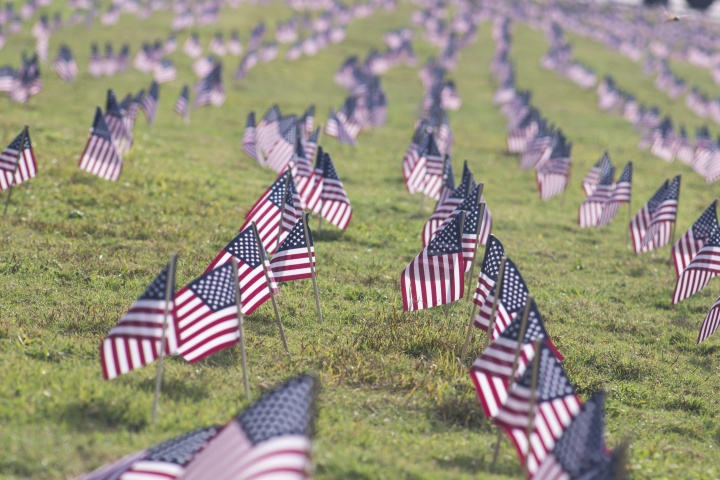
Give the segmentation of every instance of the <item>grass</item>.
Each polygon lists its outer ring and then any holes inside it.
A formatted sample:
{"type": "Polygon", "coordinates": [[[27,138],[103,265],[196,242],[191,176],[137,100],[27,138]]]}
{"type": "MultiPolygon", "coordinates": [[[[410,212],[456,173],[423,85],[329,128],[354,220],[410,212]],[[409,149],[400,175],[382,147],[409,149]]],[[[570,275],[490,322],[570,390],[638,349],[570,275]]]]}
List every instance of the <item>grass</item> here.
{"type": "MultiPolygon", "coordinates": [[[[162,267],[173,250],[179,252],[178,285],[199,275],[242,223],[244,213],[275,176],[241,154],[240,145],[245,116],[253,108],[260,115],[274,101],[286,112],[302,112],[308,103],[316,103],[321,121],[330,106],[339,106],[346,93],[331,81],[344,56],[382,47],[382,33],[408,23],[412,7],[404,2],[394,13],[382,12],[351,25],[347,41],[311,58],[288,64],[280,60],[256,67],[241,84],[229,84],[226,106],[192,111],[192,125],[186,126],[171,110],[183,82],[194,82],[189,60],[181,52],[173,55],[181,80],[162,86],[158,122],[153,128],[139,120],[121,179],[113,185],[76,169],[96,105],[102,105],[107,87],[121,95],[147,86],[150,78],[135,71],[96,80],[82,73],[75,85],[65,85],[44,65],[45,90],[24,107],[3,100],[0,135],[7,142],[28,123],[39,164],[39,177],[17,188],[0,239],[0,401],[0,477],[67,478],[198,426],[224,422],[245,405],[238,350],[230,349],[194,366],[175,358],[167,360],[158,425],[149,424],[155,369],[151,366],[108,382],[102,380],[97,351],[103,337],[162,267]]],[[[520,87],[532,88],[534,103],[573,140],[574,177],[566,197],[540,202],[532,173],[518,171],[515,158],[504,153],[504,121],[491,102],[494,85],[488,68],[493,52],[488,23],[482,25],[478,41],[462,52],[458,70],[452,73],[465,104],[450,119],[456,136],[454,167],[467,158],[478,180],[485,182],[485,195],[495,218],[494,230],[523,273],[556,343],[565,356],[567,373],[584,399],[599,388],[608,388],[608,443],[614,446],[627,436],[632,440],[630,463],[634,478],[716,478],[720,473],[718,402],[718,337],[695,345],[698,326],[718,293],[716,280],[694,297],[671,308],[674,277],[667,250],[636,256],[627,247],[624,210],[606,230],[580,230],[576,223],[581,178],[606,148],[619,168],[630,159],[635,162],[633,214],[665,178],[683,173],[677,231],[684,231],[719,192],[683,164],[668,164],[636,149],[637,137],[624,119],[597,111],[595,95],[537,66],[547,47],[542,33],[515,26],[513,51],[520,87]]],[[[355,208],[352,223],[344,234],[325,227],[315,238],[324,324],[317,324],[310,281],[283,286],[279,304],[293,357],[289,363],[283,353],[269,304],[246,320],[251,387],[256,395],[296,372],[315,371],[322,381],[315,456],[318,478],[521,478],[514,449],[504,440],[496,467],[490,466],[496,432],[482,414],[465,366],[457,363],[470,307],[464,302],[453,306],[446,321],[441,309],[402,313],[398,274],[420,249],[420,231],[433,206],[405,193],[400,168],[401,156],[409,141],[422,92],[416,69],[401,67],[382,76],[390,104],[387,126],[362,134],[356,150],[325,138],[321,143],[331,154],[355,208]]],[[[615,73],[621,86],[692,126],[700,123],[685,106],[659,93],[638,66],[592,42],[572,38],[578,58],[602,73],[615,73]]],[[[161,12],[142,22],[125,16],[117,27],[64,29],[51,38],[51,57],[61,42],[69,43],[85,72],[90,41],[129,42],[134,53],[143,41],[167,37],[170,14],[161,12]]],[[[218,25],[199,29],[204,44],[215,30],[239,29],[244,41],[255,22],[288,19],[292,12],[277,2],[268,7],[243,5],[240,10],[225,10],[218,25]]],[[[0,64],[19,62],[20,50],[34,48],[27,34],[11,38],[0,54],[0,64]]],[[[705,74],[688,66],[682,74],[711,91],[705,74]]],[[[422,61],[437,49],[418,40],[415,48],[422,61]]],[[[484,337],[476,334],[472,352],[478,352],[484,337]]],[[[226,78],[237,64],[226,61],[226,78]]]]}

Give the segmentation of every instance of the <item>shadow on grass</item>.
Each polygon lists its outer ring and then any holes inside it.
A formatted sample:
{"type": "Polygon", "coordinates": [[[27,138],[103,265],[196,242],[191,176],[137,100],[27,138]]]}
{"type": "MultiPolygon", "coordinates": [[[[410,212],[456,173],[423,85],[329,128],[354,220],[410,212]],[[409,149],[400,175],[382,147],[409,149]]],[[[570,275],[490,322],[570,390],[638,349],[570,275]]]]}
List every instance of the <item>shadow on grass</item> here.
{"type": "Polygon", "coordinates": [[[459,455],[449,459],[441,458],[435,458],[435,460],[440,467],[446,469],[461,470],[471,474],[478,476],[482,474],[488,474],[505,475],[513,477],[520,475],[521,471],[516,462],[510,466],[506,464],[500,459],[493,467],[492,462],[493,452],[491,448],[486,451],[481,452],[476,456],[459,455]]]}
{"type": "Polygon", "coordinates": [[[142,430],[147,424],[147,411],[139,412],[135,406],[128,403],[114,401],[110,402],[102,399],[92,399],[88,401],[74,401],[58,408],[56,414],[59,421],[80,432],[90,432],[120,428],[136,432],[142,430]]]}
{"type": "MultiPolygon", "coordinates": [[[[161,396],[178,401],[201,401],[207,398],[208,394],[207,389],[198,383],[188,383],[183,380],[175,378],[163,378],[161,390],[161,396]]],[[[153,394],[155,390],[155,378],[148,378],[137,383],[137,388],[146,392],[153,394]]]]}
{"type": "Polygon", "coordinates": [[[314,230],[312,235],[314,241],[333,242],[340,241],[343,236],[343,232],[338,230],[337,231],[334,226],[328,224],[327,222],[323,222],[325,229],[319,231],[316,229],[314,230]],[[335,230],[327,230],[331,228],[335,229],[335,230]]]}

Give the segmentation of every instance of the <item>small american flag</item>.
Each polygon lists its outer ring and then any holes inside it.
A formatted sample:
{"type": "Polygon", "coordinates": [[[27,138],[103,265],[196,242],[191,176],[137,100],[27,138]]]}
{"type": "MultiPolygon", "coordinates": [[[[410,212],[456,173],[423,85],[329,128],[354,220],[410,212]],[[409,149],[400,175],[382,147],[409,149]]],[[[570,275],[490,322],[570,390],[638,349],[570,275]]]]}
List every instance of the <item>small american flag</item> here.
{"type": "Polygon", "coordinates": [[[320,127],[317,127],[302,143],[302,147],[306,158],[310,159],[314,157],[316,153],[318,146],[320,131],[320,127]]]}
{"type": "Polygon", "coordinates": [[[719,226],[716,212],[717,200],[714,200],[711,204],[684,234],[673,247],[672,252],[676,274],[676,278],[680,276],[684,270],[694,257],[713,231],[719,226]]]}
{"type": "Polygon", "coordinates": [[[662,200],[669,185],[669,181],[667,179],[632,219],[629,226],[633,247],[635,252],[640,252],[643,238],[652,219],[654,213],[662,200]]]}
{"type": "Polygon", "coordinates": [[[174,107],[174,111],[177,113],[187,122],[189,118],[189,85],[184,85],[174,107]]]}
{"type": "MultiPolygon", "coordinates": [[[[270,265],[277,282],[281,282],[305,279],[312,277],[312,273],[308,251],[308,244],[305,239],[303,219],[301,218],[296,223],[292,229],[270,261],[270,265]]],[[[310,251],[312,255],[312,269],[315,265],[315,255],[312,234],[308,225],[308,238],[310,245],[310,251]]],[[[307,217],[305,217],[305,222],[307,222],[307,217]]]]}
{"type": "Polygon", "coordinates": [[[625,167],[610,196],[603,206],[601,213],[596,226],[599,227],[606,225],[612,221],[617,213],[621,205],[630,202],[632,197],[632,175],[633,165],[630,161],[625,167]]]}
{"type": "Polygon", "coordinates": [[[442,203],[438,203],[433,213],[424,226],[422,236],[423,246],[426,246],[432,239],[436,231],[448,218],[452,218],[452,214],[456,212],[457,207],[462,204],[470,191],[476,187],[473,175],[465,161],[463,172],[463,176],[460,184],[442,203]]]}
{"type": "Polygon", "coordinates": [[[720,297],[718,297],[703,321],[701,327],[697,341],[698,344],[704,340],[717,330],[720,325],[720,297]]]}
{"type": "Polygon", "coordinates": [[[157,113],[159,94],[159,86],[157,82],[153,81],[148,91],[148,94],[144,95],[140,107],[145,115],[148,124],[152,125],[155,121],[157,113]]]}
{"type": "Polygon", "coordinates": [[[153,73],[155,82],[159,84],[165,83],[173,81],[177,78],[177,71],[174,65],[171,60],[167,59],[162,59],[154,68],[153,73]]]}
{"type": "MultiPolygon", "coordinates": [[[[321,210],[322,178],[322,168],[318,169],[314,169],[309,157],[303,151],[302,155],[296,154],[295,158],[296,162],[296,173],[295,178],[297,189],[302,200],[301,205],[315,213],[319,214],[321,210]]],[[[322,167],[322,159],[324,155],[323,148],[318,146],[316,153],[316,160],[322,167]]]]}
{"type": "Polygon", "coordinates": [[[238,274],[241,293],[241,310],[244,315],[249,315],[256,310],[259,306],[270,298],[270,288],[277,294],[277,286],[271,274],[268,261],[262,246],[258,246],[252,226],[248,226],[237,235],[218,255],[206,269],[206,273],[226,263],[230,262],[233,257],[238,260],[238,274]],[[270,286],[265,276],[263,264],[268,267],[270,278],[270,286]]]}
{"type": "Polygon", "coordinates": [[[254,112],[250,112],[247,117],[246,124],[242,140],[242,151],[253,159],[260,160],[257,155],[257,142],[256,135],[255,114],[254,112]]]}
{"type": "Polygon", "coordinates": [[[347,130],[348,123],[344,122],[340,119],[335,111],[331,109],[328,118],[325,129],[326,134],[331,137],[337,138],[340,143],[348,145],[355,146],[356,142],[354,136],[347,130]]]}
{"type": "Polygon", "coordinates": [[[321,199],[322,204],[321,216],[341,230],[345,230],[350,222],[352,217],[352,208],[342,183],[339,177],[329,154],[323,153],[322,190],[321,199]]]}
{"type": "Polygon", "coordinates": [[[0,153],[0,190],[4,190],[8,188],[12,185],[18,185],[31,178],[35,178],[37,171],[36,162],[28,130],[25,133],[25,141],[22,141],[23,131],[0,153]]]}
{"type": "MultiPolygon", "coordinates": [[[[473,303],[479,307],[482,307],[490,296],[495,286],[499,272],[501,261],[505,254],[504,248],[501,242],[495,236],[491,234],[488,239],[484,254],[483,260],[475,291],[473,298],[473,303]]],[[[476,323],[480,329],[481,325],[476,323]]],[[[484,331],[488,328],[486,324],[484,331]]]]}
{"type": "Polygon", "coordinates": [[[572,144],[568,143],[556,153],[560,156],[552,156],[545,162],[536,168],[536,179],[541,200],[545,200],[554,197],[564,192],[568,185],[571,171],[572,163],[570,156],[571,152],[572,144]]]}
{"type": "Polygon", "coordinates": [[[179,339],[178,353],[189,362],[195,362],[216,352],[234,345],[239,339],[238,305],[240,300],[236,298],[236,281],[231,263],[226,263],[204,274],[181,289],[175,296],[176,328],[179,339]]]}
{"type": "MultiPolygon", "coordinates": [[[[510,258],[506,259],[504,274],[502,281],[500,293],[493,330],[489,335],[492,341],[496,338],[517,315],[521,314],[527,299],[529,291],[519,271],[510,258]]],[[[475,319],[475,325],[481,329],[487,331],[491,323],[492,306],[498,287],[497,280],[494,287],[484,300],[475,319]]]]}
{"type": "Polygon", "coordinates": [[[423,151],[425,160],[425,173],[423,193],[429,197],[436,200],[440,199],[440,194],[443,184],[443,179],[444,159],[438,147],[433,134],[429,134],[426,138],[426,145],[423,151]]]}
{"type": "Polygon", "coordinates": [[[311,104],[306,110],[300,120],[300,124],[302,125],[302,130],[301,128],[303,138],[310,136],[313,132],[314,128],[315,106],[311,104]]]}
{"type": "Polygon", "coordinates": [[[80,158],[79,164],[79,168],[107,180],[116,181],[121,173],[122,167],[122,161],[121,157],[113,143],[110,131],[103,117],[101,110],[97,107],[90,135],[84,151],[80,158]]]}
{"type": "Polygon", "coordinates": [[[716,227],[710,235],[707,240],[683,271],[677,280],[672,303],[675,304],[693,295],[706,286],[709,281],[720,273],[720,227],[716,227]]]}
{"type": "Polygon", "coordinates": [[[605,155],[601,159],[596,162],[588,173],[583,180],[581,184],[586,196],[589,196],[594,190],[600,179],[602,165],[605,160],[605,155]]]}
{"type": "Polygon", "coordinates": [[[104,378],[108,380],[153,362],[159,355],[166,308],[168,312],[166,335],[166,355],[177,350],[178,343],[172,319],[173,312],[175,279],[170,277],[171,270],[175,270],[169,263],[140,297],[121,318],[116,326],[112,328],[103,342],[100,351],[100,358],[104,378]],[[169,302],[165,301],[168,288],[171,293],[169,302]]]}
{"type": "Polygon", "coordinates": [[[281,115],[278,105],[272,105],[265,114],[257,126],[256,131],[258,151],[268,152],[278,138],[278,125],[281,115]]]}
{"type": "Polygon", "coordinates": [[[58,74],[63,81],[68,82],[73,82],[78,72],[77,64],[69,47],[65,45],[61,45],[58,55],[52,65],[53,70],[58,74]]]}
{"type": "Polygon", "coordinates": [[[680,190],[680,177],[678,174],[670,183],[664,195],[653,214],[641,243],[640,251],[645,252],[660,248],[669,243],[672,230],[676,222],[677,207],[680,190]]]}
{"type": "Polygon", "coordinates": [[[464,280],[465,264],[462,253],[462,223],[464,216],[464,212],[457,214],[454,218],[403,271],[401,275],[401,288],[404,311],[424,309],[453,302],[462,297],[464,289],[464,280]]]}
{"type": "Polygon", "coordinates": [[[423,184],[425,177],[425,167],[424,162],[420,165],[422,151],[424,147],[424,139],[426,134],[427,120],[423,120],[417,125],[410,143],[404,154],[402,162],[402,170],[408,192],[412,194],[422,190],[423,184]]]}
{"type": "Polygon", "coordinates": [[[298,140],[297,131],[297,125],[295,116],[291,115],[280,120],[279,127],[279,136],[271,148],[267,151],[266,164],[278,173],[284,170],[287,166],[296,149],[296,144],[298,140]]]}
{"type": "Polygon", "coordinates": [[[107,94],[105,120],[111,135],[114,144],[119,154],[124,154],[128,152],[132,144],[132,135],[126,128],[124,120],[124,115],[117,101],[117,98],[112,90],[108,90],[107,94]]]}
{"type": "Polygon", "coordinates": [[[602,211],[604,205],[610,198],[612,191],[614,180],[615,169],[612,165],[607,152],[603,156],[600,166],[599,179],[592,191],[583,202],[579,208],[578,219],[579,226],[584,228],[596,226],[602,211]]]}
{"type": "Polygon", "coordinates": [[[545,344],[541,342],[540,351],[535,353],[538,357],[538,381],[536,390],[535,405],[531,405],[530,401],[532,385],[532,368],[527,368],[522,376],[510,389],[507,400],[494,419],[496,424],[505,430],[515,446],[522,464],[528,452],[529,456],[527,462],[528,472],[533,475],[574,418],[580,413],[581,403],[562,366],[551,349],[545,344]],[[531,421],[534,426],[528,438],[527,431],[531,421]]]}
{"type": "Polygon", "coordinates": [[[443,172],[443,181],[437,205],[442,204],[452,193],[455,189],[455,182],[451,160],[449,155],[446,154],[444,157],[443,172]]]}

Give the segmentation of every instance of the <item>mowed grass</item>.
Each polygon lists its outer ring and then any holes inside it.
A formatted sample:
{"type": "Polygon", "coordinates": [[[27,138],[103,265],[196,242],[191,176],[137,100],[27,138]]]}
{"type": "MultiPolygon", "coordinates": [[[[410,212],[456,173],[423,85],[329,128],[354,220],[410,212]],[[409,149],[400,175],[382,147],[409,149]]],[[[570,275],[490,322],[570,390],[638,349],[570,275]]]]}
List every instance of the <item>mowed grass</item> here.
{"type": "MultiPolygon", "coordinates": [[[[104,105],[106,88],[121,94],[147,87],[151,79],[135,71],[97,80],[83,72],[75,85],[65,85],[44,65],[45,90],[23,107],[1,99],[0,132],[7,143],[28,123],[39,164],[39,177],[17,188],[2,229],[0,261],[0,475],[7,478],[67,478],[197,427],[225,421],[245,406],[238,349],[230,349],[194,366],[174,357],[166,362],[158,425],[149,423],[155,372],[153,365],[108,382],[102,380],[97,351],[104,336],[164,265],[172,251],[179,252],[178,286],[198,276],[243,223],[243,214],[275,177],[240,152],[245,115],[252,109],[260,116],[275,101],[285,113],[300,113],[313,102],[322,122],[329,107],[340,105],[346,93],[332,82],[333,73],[348,54],[364,55],[371,47],[382,48],[382,34],[409,23],[412,6],[404,2],[394,13],[379,12],[350,26],[348,39],[313,58],[287,64],[280,59],[252,70],[247,79],[236,85],[228,81],[238,59],[225,59],[228,99],[224,107],[194,110],[188,127],[171,110],[182,83],[196,81],[186,55],[173,54],[181,79],[161,88],[158,123],[150,128],[139,118],[133,147],[118,183],[108,183],[76,169],[96,105],[104,105]]],[[[564,198],[540,202],[533,173],[518,171],[516,157],[504,154],[504,120],[491,103],[494,86],[488,67],[494,49],[487,22],[475,43],[462,52],[458,70],[452,73],[464,101],[461,111],[449,114],[456,139],[453,164],[458,175],[464,158],[485,185],[485,195],[495,220],[494,231],[520,268],[558,347],[565,355],[567,373],[584,399],[600,388],[608,389],[608,443],[613,446],[630,437],[632,444],[630,462],[634,478],[716,478],[720,473],[718,402],[718,337],[695,345],[698,326],[720,290],[716,281],[696,296],[674,307],[669,304],[675,280],[667,249],[636,257],[627,246],[625,209],[606,230],[579,230],[576,211],[583,197],[579,181],[606,148],[619,170],[629,159],[635,162],[633,214],[665,178],[683,173],[677,232],[683,232],[719,192],[682,164],[668,164],[636,149],[637,137],[623,118],[598,112],[594,94],[537,67],[547,45],[542,34],[516,25],[512,53],[517,65],[519,86],[533,89],[533,102],[573,140],[573,182],[564,198]]],[[[465,301],[453,306],[447,320],[440,309],[403,313],[398,274],[421,249],[419,235],[433,203],[405,193],[400,166],[423,93],[416,69],[400,67],[382,77],[390,102],[388,125],[362,134],[355,150],[324,138],[321,143],[331,154],[354,206],[353,220],[345,233],[325,225],[315,237],[324,324],[317,322],[310,282],[283,285],[279,304],[293,359],[284,356],[269,304],[245,320],[253,396],[298,372],[315,372],[321,381],[315,455],[318,479],[520,478],[522,474],[512,445],[504,439],[498,464],[490,467],[496,431],[483,416],[467,371],[472,359],[457,363],[470,311],[465,301]]],[[[90,41],[129,42],[135,53],[142,41],[168,37],[170,14],[160,12],[144,22],[125,15],[119,26],[64,29],[51,38],[51,57],[61,41],[70,44],[85,73],[90,41]]],[[[618,73],[620,87],[658,99],[658,105],[689,125],[700,124],[683,105],[672,106],[641,72],[641,68],[593,43],[574,39],[577,56],[603,73],[618,73]]],[[[251,27],[263,18],[273,32],[274,21],[290,18],[290,10],[277,1],[268,7],[252,6],[224,10],[219,25],[199,29],[205,46],[214,31],[238,28],[245,43],[251,27]]],[[[0,54],[0,64],[19,62],[20,50],[33,50],[31,37],[12,37],[0,54]]],[[[422,61],[438,49],[418,40],[414,45],[422,61]]],[[[484,337],[477,332],[471,352],[479,353],[484,337]]]]}

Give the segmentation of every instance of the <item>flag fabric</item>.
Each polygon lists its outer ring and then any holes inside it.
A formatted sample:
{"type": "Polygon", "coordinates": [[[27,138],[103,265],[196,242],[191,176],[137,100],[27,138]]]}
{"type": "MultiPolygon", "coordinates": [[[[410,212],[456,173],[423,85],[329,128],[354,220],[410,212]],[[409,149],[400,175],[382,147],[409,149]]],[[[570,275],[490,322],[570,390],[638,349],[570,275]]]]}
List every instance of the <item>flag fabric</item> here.
{"type": "Polygon", "coordinates": [[[246,124],[242,140],[242,151],[252,158],[258,160],[261,164],[265,164],[259,156],[258,158],[256,145],[257,145],[256,133],[255,116],[255,112],[250,112],[247,117],[246,124]]]}
{"type": "Polygon", "coordinates": [[[672,303],[675,304],[693,295],[706,286],[709,281],[720,273],[720,227],[716,227],[710,235],[704,244],[683,271],[677,280],[672,303]]]}
{"type": "Polygon", "coordinates": [[[104,378],[108,380],[153,362],[159,356],[166,308],[168,313],[166,333],[166,355],[176,351],[178,344],[177,337],[172,318],[174,310],[174,295],[175,279],[170,277],[171,264],[168,264],[139,298],[121,318],[116,326],[112,328],[103,342],[100,351],[100,358],[104,378]],[[168,288],[171,293],[169,301],[165,301],[168,288]]]}
{"type": "Polygon", "coordinates": [[[113,143],[110,131],[104,119],[99,107],[97,107],[95,117],[89,138],[84,151],[80,158],[79,164],[79,168],[107,180],[116,181],[121,173],[122,167],[122,161],[121,157],[113,143]]]}
{"type": "Polygon", "coordinates": [[[490,233],[492,220],[486,204],[483,210],[483,216],[480,220],[480,213],[481,203],[476,202],[474,206],[466,211],[465,220],[463,226],[462,240],[463,250],[463,255],[465,262],[465,272],[470,271],[475,253],[479,244],[485,244],[490,233]]]}
{"type": "Polygon", "coordinates": [[[350,222],[352,217],[352,208],[342,183],[339,177],[329,154],[324,153],[323,158],[321,206],[321,216],[341,230],[345,230],[350,222]]]}
{"type": "Polygon", "coordinates": [[[18,185],[31,178],[35,178],[37,171],[36,161],[29,134],[27,133],[24,141],[21,146],[23,131],[0,153],[0,190],[5,190],[11,186],[18,185]]]}
{"type": "Polygon", "coordinates": [[[455,181],[450,156],[446,154],[444,157],[443,174],[443,181],[438,200],[436,206],[441,204],[452,194],[455,189],[455,181]]]}
{"type": "Polygon", "coordinates": [[[114,144],[119,154],[123,154],[128,152],[132,144],[132,135],[126,128],[124,120],[124,115],[118,103],[114,93],[111,89],[107,91],[106,110],[104,118],[111,135],[114,144]]]}
{"type": "Polygon", "coordinates": [[[630,161],[625,167],[621,175],[612,191],[608,200],[603,205],[602,211],[597,223],[597,227],[605,226],[613,220],[621,205],[630,202],[632,197],[632,175],[633,165],[630,161]]]}
{"type": "Polygon", "coordinates": [[[698,344],[707,338],[719,328],[720,324],[720,297],[718,297],[703,321],[701,327],[698,337],[697,342],[698,344]]]}
{"type": "Polygon", "coordinates": [[[551,158],[536,168],[536,180],[541,200],[546,200],[562,193],[566,190],[569,181],[572,164],[570,158],[565,156],[557,158],[551,158]]]}
{"type": "Polygon", "coordinates": [[[676,274],[676,278],[680,276],[713,231],[719,226],[716,212],[717,200],[714,200],[712,203],[683,235],[673,247],[672,252],[676,274]]]}
{"type": "Polygon", "coordinates": [[[189,97],[189,85],[184,85],[174,107],[174,111],[180,115],[186,122],[189,118],[189,104],[190,106],[189,97]]]}
{"type": "Polygon", "coordinates": [[[277,294],[277,286],[271,274],[269,285],[264,272],[263,264],[268,265],[264,251],[258,246],[252,226],[248,226],[237,235],[217,256],[206,269],[206,273],[230,261],[234,256],[238,262],[238,277],[241,294],[241,310],[244,315],[249,315],[256,310],[259,306],[270,298],[271,289],[277,294]]]}
{"type": "Polygon", "coordinates": [[[461,183],[455,189],[442,203],[438,202],[434,211],[424,226],[422,234],[422,240],[424,248],[431,241],[438,228],[450,218],[452,218],[452,214],[456,212],[457,207],[462,204],[470,192],[476,185],[472,173],[465,161],[461,183]]]}
{"type": "Polygon", "coordinates": [[[481,306],[475,319],[475,325],[481,329],[487,331],[491,322],[492,310],[492,306],[498,287],[500,287],[500,295],[497,303],[497,307],[493,331],[489,333],[491,340],[494,340],[506,327],[514,318],[522,312],[529,292],[519,271],[513,262],[507,257],[505,264],[505,268],[502,283],[498,285],[497,281],[481,306]]]}
{"type": "Polygon", "coordinates": [[[440,199],[440,194],[443,184],[444,159],[438,147],[433,134],[429,134],[426,138],[426,145],[423,151],[425,162],[425,176],[423,189],[423,193],[427,196],[435,200],[440,199]]]}
{"type": "MultiPolygon", "coordinates": [[[[524,332],[521,331],[521,316],[516,317],[508,326],[485,350],[474,362],[470,370],[470,374],[473,381],[485,415],[489,418],[495,417],[508,398],[508,385],[523,374],[535,355],[535,348],[534,343],[536,339],[542,339],[549,342],[550,338],[545,328],[544,323],[535,303],[532,302],[524,332]],[[517,351],[518,355],[513,376],[513,364],[517,351]]],[[[556,354],[560,360],[564,359],[555,348],[556,354]]]]}
{"type": "Polygon", "coordinates": [[[316,153],[316,165],[314,169],[310,159],[304,151],[303,154],[295,156],[296,162],[296,175],[295,177],[297,189],[301,198],[303,206],[317,214],[320,214],[322,205],[321,201],[323,181],[322,176],[322,166],[324,155],[323,148],[318,146],[316,153]]]}
{"type": "Polygon", "coordinates": [[[155,81],[153,81],[146,95],[144,95],[140,104],[140,108],[143,112],[149,125],[154,124],[156,118],[159,95],[159,84],[155,81]]]}
{"type": "Polygon", "coordinates": [[[402,169],[405,182],[408,193],[415,193],[423,190],[425,178],[425,159],[422,155],[425,146],[426,122],[422,120],[416,128],[411,141],[403,157],[402,164],[402,169]]]}
{"type": "Polygon", "coordinates": [[[176,329],[179,339],[178,353],[189,362],[195,362],[212,354],[233,345],[239,341],[238,300],[236,296],[236,283],[232,263],[226,263],[202,275],[177,292],[175,296],[175,315],[176,329]]]}
{"type": "Polygon", "coordinates": [[[645,252],[660,248],[670,242],[671,232],[675,225],[680,189],[680,177],[678,174],[670,183],[663,198],[662,198],[652,216],[642,240],[640,251],[645,252]]]}
{"type": "Polygon", "coordinates": [[[600,170],[597,183],[592,191],[583,202],[579,208],[578,217],[579,226],[584,228],[597,226],[604,205],[610,198],[612,192],[615,171],[606,152],[603,156],[600,165],[600,170]]]}
{"type": "MultiPolygon", "coordinates": [[[[312,274],[310,261],[308,253],[308,243],[306,242],[304,230],[304,221],[307,222],[307,216],[305,220],[301,218],[296,222],[293,228],[275,253],[270,261],[270,265],[274,276],[277,282],[291,281],[311,278],[312,274]]],[[[308,237],[312,259],[313,269],[315,264],[315,255],[312,234],[308,225],[308,237]]]]}
{"type": "Polygon", "coordinates": [[[563,434],[574,418],[580,413],[581,403],[563,368],[552,351],[545,343],[541,343],[540,351],[535,353],[539,358],[536,394],[534,409],[530,402],[532,383],[532,368],[527,368],[524,373],[510,389],[507,400],[493,420],[507,433],[514,445],[520,458],[521,463],[525,463],[526,452],[530,455],[527,461],[528,472],[532,476],[563,434]],[[527,431],[531,420],[534,424],[529,437],[527,431]]]}
{"type": "Polygon", "coordinates": [[[317,386],[315,378],[305,375],[289,381],[264,396],[235,419],[225,425],[201,452],[190,462],[182,476],[183,480],[205,480],[211,475],[214,480],[269,480],[273,479],[302,480],[313,478],[313,469],[311,464],[312,438],[314,430],[315,403],[317,386]]]}
{"type": "Polygon", "coordinates": [[[604,429],[605,421],[604,417],[605,393],[601,391],[597,393],[586,403],[581,407],[580,411],[568,426],[551,451],[539,466],[533,478],[545,480],[588,479],[595,479],[599,480],[617,478],[612,475],[612,468],[613,458],[606,446],[604,440],[604,429]],[[598,475],[597,471],[604,471],[609,470],[610,475],[598,475]]]}
{"type": "Polygon", "coordinates": [[[601,159],[596,162],[588,173],[583,180],[581,184],[587,198],[594,190],[600,178],[601,166],[605,158],[604,155],[601,159]]]}
{"type": "Polygon", "coordinates": [[[640,252],[643,238],[652,219],[654,213],[662,200],[669,185],[669,181],[667,179],[632,219],[629,226],[633,247],[635,252],[640,252]]]}
{"type": "Polygon", "coordinates": [[[278,106],[275,104],[270,107],[256,127],[257,146],[260,152],[266,153],[271,149],[278,137],[278,124],[281,118],[281,114],[278,106]]]}
{"type": "Polygon", "coordinates": [[[331,137],[337,138],[340,143],[348,145],[355,146],[356,142],[355,138],[347,129],[348,124],[341,121],[335,111],[331,109],[325,128],[325,133],[331,137]]]}
{"type": "MultiPolygon", "coordinates": [[[[504,248],[501,242],[495,236],[491,234],[488,239],[476,287],[472,302],[480,308],[488,301],[494,288],[498,278],[501,261],[505,254],[504,248]]],[[[481,324],[475,323],[480,328],[482,328],[481,324]]],[[[488,318],[491,312],[488,309],[488,318]]],[[[487,330],[487,324],[483,330],[487,330]]]]}
{"type": "Polygon", "coordinates": [[[464,278],[465,266],[462,253],[462,223],[464,216],[463,212],[457,214],[454,218],[403,271],[401,275],[401,288],[404,311],[424,309],[452,302],[462,297],[464,288],[464,278]]]}
{"type": "Polygon", "coordinates": [[[308,136],[304,142],[302,142],[302,147],[305,154],[305,158],[311,159],[315,156],[318,146],[319,137],[320,133],[320,126],[308,135],[308,136]]]}
{"type": "Polygon", "coordinates": [[[296,144],[298,140],[296,119],[294,115],[281,119],[278,126],[279,132],[279,136],[273,145],[267,153],[265,161],[268,166],[279,173],[283,171],[287,165],[296,149],[296,144]]]}

